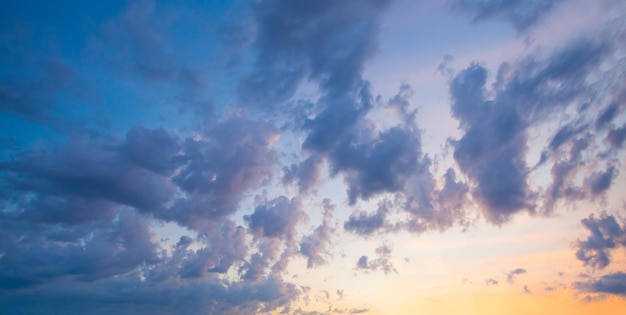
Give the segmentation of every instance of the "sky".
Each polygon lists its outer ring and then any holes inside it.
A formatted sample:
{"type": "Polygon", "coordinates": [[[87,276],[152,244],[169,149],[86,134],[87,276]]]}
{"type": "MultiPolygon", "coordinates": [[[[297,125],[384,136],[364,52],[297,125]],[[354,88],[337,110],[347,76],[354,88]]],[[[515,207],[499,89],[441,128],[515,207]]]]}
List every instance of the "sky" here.
{"type": "Polygon", "coordinates": [[[39,1],[25,0],[0,3],[0,314],[622,314],[626,306],[626,2],[618,0],[373,0],[39,1]]]}

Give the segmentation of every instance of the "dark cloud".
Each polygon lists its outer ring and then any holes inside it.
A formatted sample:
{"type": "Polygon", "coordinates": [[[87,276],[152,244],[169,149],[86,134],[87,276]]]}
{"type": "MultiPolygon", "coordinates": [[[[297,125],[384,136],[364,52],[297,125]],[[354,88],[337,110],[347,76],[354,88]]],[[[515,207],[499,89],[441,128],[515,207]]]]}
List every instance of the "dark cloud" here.
{"type": "MultiPolygon", "coordinates": [[[[102,200],[130,206],[146,211],[154,211],[163,207],[174,196],[175,187],[168,179],[142,167],[138,167],[130,163],[105,143],[93,145],[88,138],[80,136],[71,138],[64,144],[56,147],[52,146],[41,151],[32,150],[21,153],[14,160],[1,163],[0,167],[5,173],[5,179],[11,184],[17,196],[29,192],[34,193],[34,197],[29,203],[45,203],[49,205],[56,199],[56,203],[76,203],[83,199],[87,202],[96,202],[102,200]]],[[[80,211],[75,212],[65,212],[69,215],[82,215],[80,211]]],[[[30,208],[34,211],[43,210],[38,207],[30,208]]],[[[58,220],[73,220],[64,218],[58,220]]]]}
{"type": "Polygon", "coordinates": [[[19,314],[24,313],[35,314],[53,312],[61,312],[65,314],[109,314],[113,311],[117,314],[208,314],[240,314],[251,315],[280,309],[297,300],[300,292],[294,285],[273,276],[255,283],[233,282],[213,278],[206,281],[195,281],[183,282],[179,280],[172,280],[156,283],[149,280],[140,280],[138,273],[118,277],[91,283],[71,283],[63,282],[28,291],[20,290],[4,291],[0,298],[0,302],[3,312],[19,314]]]}
{"type": "Polygon", "coordinates": [[[612,103],[606,108],[604,110],[596,119],[595,124],[596,129],[600,129],[608,125],[616,117],[620,110],[619,105],[616,103],[612,103]]]}
{"type": "Polygon", "coordinates": [[[390,206],[388,202],[383,202],[379,204],[376,212],[371,214],[363,211],[353,212],[344,224],[344,229],[360,235],[364,235],[364,236],[372,234],[382,229],[386,224],[386,217],[390,210],[389,209],[390,206]]]}
{"type": "Polygon", "coordinates": [[[617,220],[614,216],[603,214],[597,219],[592,213],[589,217],[581,220],[583,227],[588,230],[590,234],[586,240],[578,240],[576,244],[577,249],[576,254],[577,259],[582,261],[585,265],[597,269],[603,269],[609,265],[611,261],[611,250],[617,248],[626,246],[626,223],[619,224],[617,220]]]}
{"type": "Polygon", "coordinates": [[[586,178],[583,185],[592,196],[596,196],[601,194],[610,188],[611,184],[613,180],[617,175],[617,171],[615,167],[612,166],[607,168],[605,172],[597,172],[586,178]]]}
{"type": "Polygon", "coordinates": [[[607,140],[611,145],[613,147],[617,149],[621,149],[626,139],[626,125],[622,125],[624,126],[618,128],[612,129],[609,132],[606,138],[607,140]]]}
{"type": "Polygon", "coordinates": [[[333,226],[331,226],[335,210],[335,205],[328,199],[323,200],[323,212],[322,223],[315,229],[311,235],[304,236],[300,242],[300,253],[306,257],[307,257],[307,268],[313,268],[328,263],[327,259],[331,257],[329,251],[331,235],[335,230],[333,226]]]}
{"type": "Polygon", "coordinates": [[[549,148],[552,150],[556,150],[563,144],[567,142],[582,131],[586,129],[586,126],[575,128],[571,125],[566,125],[557,131],[557,132],[553,137],[549,144],[549,148]]]}
{"type": "Polygon", "coordinates": [[[626,273],[620,272],[613,273],[607,274],[596,279],[590,280],[586,282],[579,282],[575,283],[575,286],[578,290],[589,293],[611,294],[615,295],[626,296],[626,273]]]}
{"type": "Polygon", "coordinates": [[[516,109],[508,104],[487,100],[485,86],[488,71],[477,63],[458,73],[451,84],[452,106],[452,114],[458,118],[465,133],[460,140],[450,140],[454,150],[454,157],[461,169],[465,173],[476,183],[476,187],[472,192],[473,196],[483,207],[483,213],[488,220],[497,224],[503,223],[513,214],[523,209],[532,208],[531,194],[527,182],[528,168],[524,159],[527,138],[524,132],[525,124],[516,109]]]}
{"type": "Polygon", "coordinates": [[[63,144],[51,145],[40,150],[29,150],[17,153],[11,160],[0,163],[0,168],[3,172],[3,182],[11,188],[12,196],[16,203],[26,192],[32,194],[32,198],[19,201],[22,216],[48,222],[79,223],[86,220],[113,217],[117,205],[125,205],[153,214],[159,218],[179,223],[190,228],[199,229],[207,222],[232,213],[236,210],[239,200],[248,190],[258,187],[273,171],[278,157],[272,146],[277,131],[270,125],[263,122],[254,122],[241,117],[234,117],[218,123],[204,132],[199,138],[182,139],[161,129],[152,130],[141,127],[132,128],[123,141],[92,138],[80,135],[72,137],[63,144]]]}
{"type": "MultiPolygon", "coordinates": [[[[545,122],[560,110],[578,106],[580,111],[588,111],[590,100],[607,100],[602,96],[618,94],[621,88],[608,79],[599,84],[591,84],[584,79],[596,73],[601,62],[616,53],[616,46],[612,44],[615,34],[611,32],[600,32],[595,38],[578,38],[547,56],[531,55],[514,64],[501,64],[491,90],[486,87],[487,69],[480,64],[474,63],[460,72],[450,82],[450,92],[452,103],[451,112],[459,121],[464,134],[460,139],[450,141],[454,151],[454,157],[461,170],[467,175],[475,185],[471,195],[483,208],[483,213],[488,220],[497,224],[505,223],[512,214],[525,210],[535,212],[538,193],[529,189],[528,176],[532,169],[527,166],[528,129],[545,122]]],[[[581,153],[587,149],[596,149],[589,145],[593,134],[591,129],[594,124],[589,115],[565,124],[552,138],[538,166],[553,160],[552,175],[554,181],[547,191],[544,203],[545,211],[550,212],[557,200],[563,198],[574,200],[587,196],[597,194],[608,188],[614,171],[609,170],[589,179],[587,187],[575,187],[574,180],[584,164],[581,153]],[[562,159],[564,152],[569,152],[569,159],[562,159]]],[[[611,78],[612,73],[606,73],[607,78],[611,78]]]]}
{"type": "Polygon", "coordinates": [[[350,203],[354,204],[358,198],[365,200],[381,192],[393,192],[402,190],[409,176],[419,170],[418,150],[421,146],[418,136],[408,130],[399,127],[395,127],[377,135],[372,139],[364,143],[354,145],[354,140],[350,137],[343,138],[330,153],[332,173],[336,174],[341,170],[344,174],[344,180],[348,187],[348,195],[350,203]]]}
{"type": "Polygon", "coordinates": [[[151,130],[140,126],[135,126],[128,133],[125,141],[119,148],[121,154],[132,163],[157,173],[167,175],[171,174],[174,169],[177,165],[176,160],[181,149],[182,139],[175,135],[173,135],[162,129],[151,130]]]}
{"type": "Polygon", "coordinates": [[[505,20],[512,23],[519,32],[523,32],[537,24],[545,15],[549,14],[556,4],[563,0],[539,0],[535,1],[515,0],[450,0],[449,4],[453,10],[469,13],[473,16],[472,23],[481,22],[492,19],[505,20]]]}
{"type": "Polygon", "coordinates": [[[510,283],[514,283],[515,281],[515,277],[518,275],[527,273],[528,272],[524,269],[522,268],[518,268],[511,271],[507,274],[507,281],[510,283]]]}
{"type": "Polygon", "coordinates": [[[130,210],[120,211],[115,222],[88,226],[87,229],[71,228],[60,230],[56,226],[34,225],[16,221],[9,215],[3,214],[1,249],[3,253],[0,271],[1,289],[22,288],[65,279],[74,279],[78,281],[92,281],[130,272],[145,264],[153,264],[159,261],[157,246],[151,241],[150,220],[130,210]],[[58,232],[75,233],[71,239],[67,233],[65,238],[60,238],[58,232]],[[29,230],[22,231],[23,227],[29,230]]]}

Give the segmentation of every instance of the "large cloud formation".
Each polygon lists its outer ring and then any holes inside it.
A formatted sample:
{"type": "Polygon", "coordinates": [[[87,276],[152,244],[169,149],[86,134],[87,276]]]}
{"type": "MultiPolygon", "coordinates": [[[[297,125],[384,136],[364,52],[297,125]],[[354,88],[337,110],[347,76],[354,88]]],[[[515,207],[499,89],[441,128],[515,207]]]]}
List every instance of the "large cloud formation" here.
{"type": "MultiPolygon", "coordinates": [[[[84,38],[60,36],[70,51],[82,51],[84,55],[62,58],[67,51],[21,45],[20,32],[1,21],[0,119],[18,126],[16,135],[0,139],[0,313],[121,314],[211,314],[306,313],[292,305],[311,290],[283,280],[291,261],[301,259],[310,270],[331,263],[335,235],[347,232],[370,240],[386,233],[441,231],[470,224],[476,208],[489,223],[502,225],[521,212],[552,214],[558,202],[603,199],[621,172],[619,157],[626,138],[624,62],[606,70],[605,63],[623,57],[625,38],[623,25],[618,23],[592,36],[583,37],[550,54],[531,53],[519,61],[501,64],[490,87],[489,69],[478,61],[457,72],[450,70],[449,90],[451,115],[458,120],[460,136],[449,140],[453,160],[447,166],[424,150],[424,131],[417,125],[416,92],[409,84],[401,84],[396,95],[384,100],[364,75],[367,63],[375,56],[386,10],[393,4],[391,0],[266,0],[242,2],[242,26],[204,24],[216,16],[188,8],[148,1],[133,3],[106,22],[98,14],[84,29],[84,38]],[[564,118],[543,149],[540,161],[528,161],[531,132],[566,110],[574,112],[577,119],[564,118]],[[353,213],[339,213],[340,204],[317,191],[327,174],[344,182],[345,204],[353,213]],[[230,30],[217,49],[211,44],[184,46],[186,37],[203,43],[205,29],[230,30]],[[533,184],[534,171],[549,167],[550,181],[544,191],[533,184]],[[252,55],[237,52],[231,61],[208,62],[213,56],[239,49],[252,51],[252,55]],[[389,113],[390,124],[380,123],[375,115],[381,111],[389,113]],[[303,226],[309,219],[320,220],[307,231],[303,226]],[[233,82],[234,89],[227,93],[220,90],[233,82]],[[373,211],[364,210],[372,203],[379,203],[373,211]],[[216,73],[203,71],[211,64],[216,73]],[[208,101],[213,94],[224,100],[208,101]],[[312,96],[300,90],[314,89],[312,96]],[[600,161],[589,164],[590,155],[600,161]]],[[[537,25],[559,1],[463,1],[453,1],[452,7],[473,15],[475,21],[506,18],[522,33],[537,25]]],[[[598,270],[609,266],[613,249],[626,245],[624,227],[611,215],[590,216],[581,223],[592,235],[577,242],[577,256],[585,265],[598,270]]],[[[396,273],[391,247],[385,243],[374,250],[375,256],[356,256],[356,271],[396,273]]],[[[576,286],[587,292],[623,294],[624,275],[618,271],[576,286]]],[[[506,275],[510,283],[526,270],[517,268],[506,275]]],[[[337,309],[331,312],[364,313],[367,308],[337,309]]],[[[86,24],[69,19],[64,27],[86,24]]],[[[486,285],[498,285],[498,280],[488,279],[486,285]]]]}

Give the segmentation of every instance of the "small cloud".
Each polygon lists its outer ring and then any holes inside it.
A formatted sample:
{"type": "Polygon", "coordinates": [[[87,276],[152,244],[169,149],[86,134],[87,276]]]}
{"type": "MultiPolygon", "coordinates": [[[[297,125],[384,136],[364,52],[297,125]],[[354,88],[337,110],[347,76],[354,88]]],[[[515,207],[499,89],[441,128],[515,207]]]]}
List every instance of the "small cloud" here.
{"type": "Polygon", "coordinates": [[[515,282],[515,276],[518,275],[527,273],[528,272],[524,269],[522,268],[518,268],[511,271],[507,274],[507,281],[512,284],[513,283],[515,282]]]}
{"type": "Polygon", "coordinates": [[[489,278],[489,280],[488,278],[485,282],[485,284],[488,286],[495,286],[499,284],[498,280],[489,278]]]}

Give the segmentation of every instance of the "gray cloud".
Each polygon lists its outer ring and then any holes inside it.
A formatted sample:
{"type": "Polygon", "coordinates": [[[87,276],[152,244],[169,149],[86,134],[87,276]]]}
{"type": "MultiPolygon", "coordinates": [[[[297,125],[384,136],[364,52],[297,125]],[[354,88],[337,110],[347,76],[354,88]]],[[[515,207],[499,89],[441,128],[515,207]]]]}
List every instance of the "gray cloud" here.
{"type": "Polygon", "coordinates": [[[487,75],[486,69],[476,63],[461,72],[452,81],[450,89],[453,100],[452,107],[452,114],[458,118],[465,133],[460,140],[450,140],[454,150],[454,157],[461,169],[477,184],[472,193],[475,199],[482,205],[485,217],[493,223],[500,224],[506,221],[510,215],[523,209],[532,208],[532,194],[529,190],[527,183],[528,168],[524,159],[527,138],[523,132],[525,124],[515,108],[506,103],[502,104],[485,99],[485,86],[487,75]]]}
{"type": "MultiPolygon", "coordinates": [[[[543,123],[560,109],[578,107],[579,113],[589,111],[589,100],[598,99],[601,106],[604,101],[614,102],[602,95],[620,95],[622,88],[609,79],[614,75],[611,69],[605,73],[607,79],[601,84],[590,84],[584,79],[596,71],[602,61],[616,53],[618,49],[612,42],[620,34],[619,30],[599,32],[595,38],[582,38],[575,40],[546,57],[531,55],[514,64],[501,64],[492,89],[486,87],[487,69],[476,63],[461,71],[450,82],[450,93],[452,100],[451,112],[459,121],[464,134],[460,139],[449,140],[454,152],[454,157],[461,170],[471,179],[475,186],[471,193],[483,208],[483,213],[488,220],[497,224],[505,222],[514,214],[523,210],[536,211],[538,193],[530,190],[528,184],[528,175],[534,168],[529,168],[525,159],[528,145],[527,128],[543,123]],[[560,82],[556,86],[549,82],[560,82]]],[[[578,121],[567,124],[553,136],[538,166],[549,160],[553,160],[552,172],[553,182],[545,194],[544,211],[551,212],[555,202],[560,199],[572,200],[600,194],[608,188],[615,171],[612,167],[589,178],[585,187],[575,187],[573,180],[583,165],[581,153],[585,150],[597,150],[589,145],[594,118],[601,126],[610,121],[613,114],[604,112],[597,117],[593,115],[584,116],[578,121]],[[569,159],[562,160],[563,152],[569,152],[569,159]]]]}
{"type": "Polygon", "coordinates": [[[30,313],[62,312],[66,314],[109,314],[113,312],[120,314],[207,314],[238,314],[251,315],[281,309],[297,299],[301,292],[293,285],[275,277],[270,277],[256,283],[234,282],[215,279],[185,282],[178,280],[172,280],[156,283],[149,280],[140,280],[138,273],[94,282],[73,283],[63,282],[29,291],[20,290],[4,291],[0,298],[3,312],[16,313],[24,312],[30,313]]]}
{"type": "Polygon", "coordinates": [[[258,237],[281,238],[292,240],[295,236],[295,226],[307,216],[303,210],[300,200],[295,198],[291,199],[281,196],[256,207],[252,214],[244,216],[244,220],[248,223],[249,229],[252,234],[258,237]]]}
{"type": "Polygon", "coordinates": [[[613,273],[607,274],[596,279],[591,280],[584,282],[576,282],[575,285],[576,289],[585,292],[590,293],[611,294],[615,295],[626,296],[626,273],[620,272],[613,273]]]}
{"type": "Polygon", "coordinates": [[[589,217],[581,220],[583,227],[589,231],[590,235],[584,240],[578,240],[576,244],[577,249],[576,254],[577,259],[583,262],[585,266],[591,267],[594,269],[603,269],[609,265],[611,261],[610,253],[613,249],[626,246],[626,223],[620,225],[614,216],[603,214],[597,219],[592,213],[589,217]]]}
{"type": "Polygon", "coordinates": [[[383,202],[379,204],[375,213],[369,214],[363,211],[353,212],[344,224],[344,229],[360,235],[369,235],[381,230],[386,224],[386,217],[390,210],[389,211],[390,204],[387,202],[383,202]]]}

